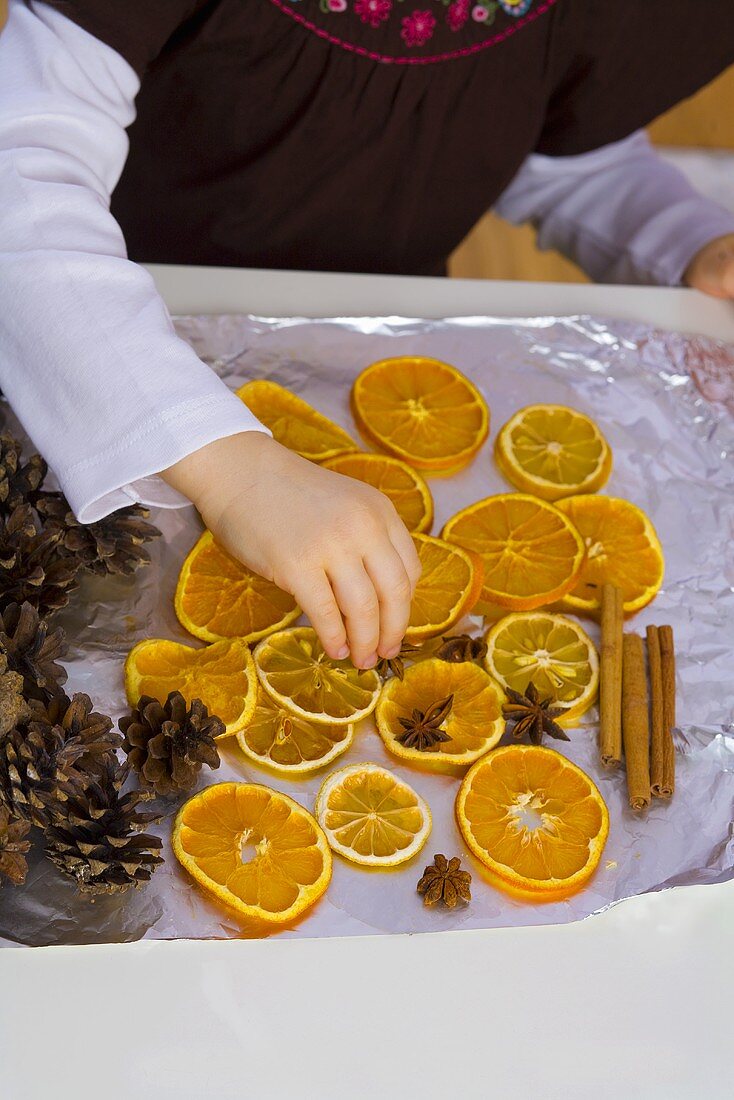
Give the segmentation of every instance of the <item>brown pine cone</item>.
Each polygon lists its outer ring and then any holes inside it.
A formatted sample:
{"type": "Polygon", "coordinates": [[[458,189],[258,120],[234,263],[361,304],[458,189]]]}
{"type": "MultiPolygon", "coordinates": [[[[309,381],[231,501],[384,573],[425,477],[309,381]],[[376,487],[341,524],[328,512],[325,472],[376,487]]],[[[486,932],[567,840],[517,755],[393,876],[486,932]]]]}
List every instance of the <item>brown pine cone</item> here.
{"type": "Polygon", "coordinates": [[[33,504],[47,473],[47,465],[39,454],[33,454],[26,462],[22,462],[22,446],[9,432],[1,432],[0,437],[0,511],[7,515],[20,504],[33,504]]]}
{"type": "Polygon", "coordinates": [[[76,881],[81,891],[89,893],[115,893],[145,884],[163,859],[158,853],[162,846],[160,838],[143,832],[146,826],[158,820],[157,814],[139,812],[138,806],[149,797],[140,791],[120,792],[129,772],[129,765],[120,766],[116,759],[110,758],[97,779],[84,788],[75,790],[45,833],[45,854],[64,875],[76,881]]]}
{"type": "Polygon", "coordinates": [[[0,742],[0,805],[4,805],[14,814],[40,827],[46,827],[60,810],[72,790],[81,789],[105,771],[121,741],[109,718],[93,711],[91,701],[87,695],[78,693],[71,699],[65,696],[53,699],[47,706],[36,700],[30,702],[30,716],[18,724],[0,742]]]}
{"type": "Polygon", "coordinates": [[[27,700],[32,698],[47,701],[54,697],[63,695],[62,685],[66,682],[67,672],[58,662],[66,652],[65,635],[61,628],[49,631],[49,624],[40,618],[37,611],[28,601],[21,604],[9,604],[0,616],[0,654],[5,654],[9,669],[21,675],[23,682],[23,693],[27,700]]]}
{"type": "Polygon", "coordinates": [[[5,878],[14,885],[19,885],[25,882],[28,869],[27,861],[25,857],[31,846],[26,837],[30,827],[29,823],[19,819],[12,818],[7,808],[0,806],[0,885],[5,878]]]}
{"type": "Polygon", "coordinates": [[[29,602],[44,618],[68,604],[70,594],[77,586],[78,562],[64,550],[58,529],[44,530],[30,505],[19,505],[8,515],[0,518],[0,614],[12,603],[29,602]]]}
{"type": "Polygon", "coordinates": [[[190,709],[180,691],[174,691],[169,694],[165,704],[146,696],[142,696],[130,716],[120,719],[119,726],[124,735],[123,747],[132,766],[146,785],[160,795],[164,796],[187,791],[193,788],[203,763],[216,770],[221,760],[214,740],[224,732],[225,725],[218,717],[209,715],[206,706],[198,699],[192,701],[190,709]]]}
{"type": "Polygon", "coordinates": [[[99,575],[118,574],[131,575],[140,566],[150,563],[150,554],[142,544],[160,535],[158,528],[146,521],[150,511],[138,504],[123,508],[96,522],[89,524],[79,524],[62,493],[41,493],[36,506],[40,515],[49,529],[60,531],[62,544],[65,550],[76,558],[82,568],[99,575]]]}
{"type": "Polygon", "coordinates": [[[18,724],[17,723],[29,715],[29,708],[23,696],[23,679],[22,675],[8,667],[7,656],[0,651],[0,739],[18,724]]]}

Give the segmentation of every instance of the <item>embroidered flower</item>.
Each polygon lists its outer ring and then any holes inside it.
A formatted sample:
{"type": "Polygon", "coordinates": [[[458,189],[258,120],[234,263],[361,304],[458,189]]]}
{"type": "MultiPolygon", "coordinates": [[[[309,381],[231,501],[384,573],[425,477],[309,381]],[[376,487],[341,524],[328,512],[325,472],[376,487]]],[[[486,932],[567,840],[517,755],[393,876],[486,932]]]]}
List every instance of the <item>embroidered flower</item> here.
{"type": "Polygon", "coordinates": [[[454,0],[447,9],[447,23],[452,31],[457,31],[461,29],[469,18],[470,10],[470,0],[454,0]]]}
{"type": "Polygon", "coordinates": [[[432,13],[427,10],[423,11],[415,10],[408,16],[402,19],[402,25],[401,36],[408,47],[422,46],[429,41],[432,36],[436,24],[436,20],[432,13]]]}
{"type": "Polygon", "coordinates": [[[506,13],[514,17],[518,17],[523,15],[528,11],[532,4],[533,0],[498,0],[501,7],[506,13]]]}
{"type": "Polygon", "coordinates": [[[380,23],[388,19],[392,8],[392,0],[355,0],[354,9],[362,22],[367,23],[374,28],[379,27],[380,23]]]}
{"type": "Polygon", "coordinates": [[[347,8],[347,0],[327,0],[328,10],[333,13],[343,13],[347,8]]]}
{"type": "Polygon", "coordinates": [[[472,8],[471,15],[472,19],[476,22],[486,22],[489,17],[489,13],[488,8],[481,4],[477,4],[472,8]]]}

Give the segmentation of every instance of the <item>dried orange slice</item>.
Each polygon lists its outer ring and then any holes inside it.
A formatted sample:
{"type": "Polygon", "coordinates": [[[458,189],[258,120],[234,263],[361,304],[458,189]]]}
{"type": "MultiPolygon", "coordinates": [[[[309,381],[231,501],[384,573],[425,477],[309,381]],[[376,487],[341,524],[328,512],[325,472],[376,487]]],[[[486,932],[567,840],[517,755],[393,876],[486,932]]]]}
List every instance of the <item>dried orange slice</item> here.
{"type": "Polygon", "coordinates": [[[532,405],[519,410],[500,430],[495,441],[495,458],[501,470],[511,483],[521,491],[552,501],[575,494],[595,492],[607,482],[612,466],[611,451],[603,435],[593,420],[576,410],[561,405],[532,405]]]}
{"type": "Polygon", "coordinates": [[[305,719],[327,724],[342,725],[359,721],[374,710],[380,691],[381,679],[374,669],[359,671],[348,661],[333,661],[326,654],[314,630],[309,627],[297,627],[277,632],[260,642],[254,652],[254,660],[261,684],[272,698],[288,711],[305,719]]]}
{"type": "Polygon", "coordinates": [[[376,711],[376,721],[380,735],[389,752],[404,762],[409,762],[425,770],[454,773],[455,768],[468,766],[499,742],[505,729],[505,721],[502,715],[503,692],[483,669],[472,663],[449,663],[436,658],[429,658],[405,669],[403,680],[394,677],[385,684],[376,711]],[[410,719],[414,710],[425,712],[448,696],[453,696],[452,708],[442,727],[451,740],[438,742],[426,749],[405,746],[399,739],[405,733],[400,718],[410,719]]]}
{"type": "Polygon", "coordinates": [[[357,443],[338,425],[330,420],[301,398],[276,383],[266,380],[254,380],[243,385],[236,393],[252,412],[272,433],[276,441],[312,461],[321,462],[338,454],[357,449],[357,443]]]}
{"type": "Polygon", "coordinates": [[[595,701],[599,683],[599,661],[596,649],[590,637],[577,622],[564,616],[543,611],[508,614],[493,626],[486,637],[487,649],[485,664],[487,670],[505,689],[510,688],[524,695],[530,683],[534,684],[542,698],[552,698],[555,706],[565,710],[557,721],[563,726],[571,726],[595,701]]]}
{"type": "Polygon", "coordinates": [[[261,785],[229,782],[206,787],[185,803],[176,817],[172,837],[173,850],[180,863],[206,891],[249,921],[275,928],[289,923],[301,915],[323,895],[331,879],[332,859],[326,836],[311,814],[290,797],[261,785]]]}
{"type": "Polygon", "coordinates": [[[238,733],[237,738],[240,748],[249,759],[283,775],[301,776],[309,774],[329,764],[349,748],[354,738],[354,725],[328,725],[316,723],[284,710],[260,687],[254,713],[246,727],[238,733]]]}
{"type": "Polygon", "coordinates": [[[409,624],[404,638],[410,643],[439,635],[447,631],[462,617],[470,612],[482,592],[483,567],[481,559],[476,555],[442,540],[427,535],[414,535],[413,539],[421,562],[422,572],[415,591],[411,607],[409,624]]]}
{"type": "Polygon", "coordinates": [[[239,639],[229,639],[201,648],[195,648],[165,639],[148,639],[139,643],[129,652],[125,664],[125,689],[129,704],[134,707],[141,696],[146,695],[165,702],[170,691],[180,691],[189,704],[196,697],[215,715],[225,723],[225,736],[235,733],[249,722],[255,710],[258,683],[252,654],[246,643],[239,639]]]}
{"type": "Polygon", "coordinates": [[[489,410],[479,390],[453,366],[432,358],[403,356],[379,361],[366,368],[355,380],[351,395],[353,415],[362,434],[373,444],[419,469],[437,473],[455,472],[469,463],[487,437],[489,425],[489,410]]]}
{"type": "Polygon", "coordinates": [[[369,484],[381,491],[390,499],[409,531],[422,533],[429,531],[433,521],[433,500],[429,489],[423,478],[406,463],[389,456],[362,452],[356,452],[338,456],[325,462],[324,467],[369,484]]]}
{"type": "Polygon", "coordinates": [[[409,785],[384,768],[374,763],[357,763],[338,770],[325,779],[317,796],[315,814],[333,850],[352,863],[370,867],[391,868],[407,862],[422,849],[431,831],[432,821],[429,806],[409,785]]]}
{"type": "Polygon", "coordinates": [[[662,547],[651,521],[641,509],[625,499],[594,495],[581,495],[558,502],[558,507],[568,516],[583,538],[587,549],[585,561],[577,581],[562,601],[563,609],[578,613],[598,614],[603,583],[612,583],[623,592],[625,614],[632,614],[650,603],[661,587],[665,567],[662,547]]]}
{"type": "Polygon", "coordinates": [[[218,546],[210,532],[206,531],[196,543],[185,560],[180,573],[175,594],[175,610],[180,622],[192,635],[206,641],[215,641],[238,636],[248,641],[254,641],[293,622],[301,613],[292,596],[249,569],[218,546]]]}
{"type": "Polygon", "coordinates": [[[457,822],[468,846],[485,867],[491,882],[498,888],[521,900],[536,902],[561,900],[585,887],[597,867],[609,832],[609,814],[598,788],[582,770],[555,751],[540,746],[514,745],[496,749],[477,762],[464,777],[456,802],[457,822]]]}
{"type": "Polygon", "coordinates": [[[498,494],[484,499],[462,510],[448,521],[442,532],[442,538],[479,554],[484,565],[483,601],[514,610],[532,610],[558,599],[572,588],[580,574],[585,553],[583,540],[567,516],[554,505],[525,494],[498,494]]]}

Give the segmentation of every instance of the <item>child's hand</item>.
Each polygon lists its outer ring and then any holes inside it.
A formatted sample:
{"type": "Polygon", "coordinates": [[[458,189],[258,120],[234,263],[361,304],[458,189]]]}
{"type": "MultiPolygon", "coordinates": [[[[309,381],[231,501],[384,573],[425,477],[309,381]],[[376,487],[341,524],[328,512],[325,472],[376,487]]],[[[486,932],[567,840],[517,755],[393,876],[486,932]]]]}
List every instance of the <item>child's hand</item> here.
{"type": "Polygon", "coordinates": [[[399,650],[409,618],[410,603],[421,569],[411,537],[388,498],[370,486],[322,468],[296,455],[260,432],[247,432],[211,443],[162,473],[166,481],[191,499],[219,543],[231,554],[293,595],[314,626],[328,655],[337,660],[350,655],[356,667],[371,667],[381,657],[394,656],[399,650]]]}
{"type": "Polygon", "coordinates": [[[684,282],[692,287],[717,298],[734,298],[734,233],[712,240],[695,255],[684,274],[684,282]]]}

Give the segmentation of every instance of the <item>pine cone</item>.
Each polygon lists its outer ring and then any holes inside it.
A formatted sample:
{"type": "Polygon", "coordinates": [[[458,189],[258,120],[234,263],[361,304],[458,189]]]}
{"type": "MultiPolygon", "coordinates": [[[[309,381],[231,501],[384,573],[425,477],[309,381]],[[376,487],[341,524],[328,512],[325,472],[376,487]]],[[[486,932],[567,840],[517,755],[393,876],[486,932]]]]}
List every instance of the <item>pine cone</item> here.
{"type": "Polygon", "coordinates": [[[139,566],[150,563],[150,555],[142,544],[160,535],[158,528],[145,521],[150,511],[138,504],[121,509],[94,523],[80,525],[62,493],[41,493],[36,508],[49,529],[60,531],[62,544],[65,550],[76,558],[82,568],[99,575],[112,574],[132,575],[139,566]]]}
{"type": "Polygon", "coordinates": [[[0,738],[9,732],[20,721],[27,717],[29,713],[29,708],[23,697],[23,677],[19,673],[8,668],[7,656],[0,651],[0,738]]]}
{"type": "Polygon", "coordinates": [[[169,694],[165,704],[147,696],[141,697],[131,716],[120,719],[119,726],[125,736],[122,746],[132,766],[146,785],[162,796],[191,790],[204,763],[214,770],[220,766],[220,758],[214,739],[225,731],[224,723],[217,717],[208,715],[207,707],[199,700],[193,700],[190,709],[181,693],[175,690],[169,694]]]}
{"type": "Polygon", "coordinates": [[[66,648],[64,631],[60,628],[50,631],[47,623],[39,618],[38,613],[30,603],[26,602],[21,605],[11,603],[0,616],[0,654],[5,654],[9,669],[21,675],[23,682],[23,693],[26,699],[34,698],[44,701],[63,695],[62,686],[67,680],[66,670],[57,662],[64,656],[66,648]]]}
{"type": "Polygon", "coordinates": [[[25,838],[31,826],[23,820],[12,818],[7,808],[0,806],[0,885],[5,877],[14,885],[19,885],[25,882],[28,869],[25,857],[30,848],[30,842],[25,838]]]}
{"type": "Polygon", "coordinates": [[[30,717],[11,730],[0,743],[0,805],[5,805],[12,813],[40,827],[47,827],[74,790],[81,789],[105,772],[121,741],[109,718],[93,711],[91,701],[87,695],[78,693],[71,700],[65,696],[53,699],[46,707],[39,701],[30,702],[30,717]]]}
{"type": "Polygon", "coordinates": [[[84,789],[76,792],[64,805],[63,812],[45,832],[45,850],[48,857],[64,875],[75,880],[83,892],[106,893],[122,892],[132,886],[140,886],[150,879],[156,867],[164,861],[158,852],[162,845],[160,838],[141,832],[148,824],[158,819],[156,814],[138,812],[138,805],[147,797],[136,790],[121,796],[120,791],[129,772],[129,763],[121,767],[116,760],[109,760],[99,778],[84,789]]]}
{"type": "Polygon", "coordinates": [[[7,515],[20,504],[28,503],[33,504],[47,473],[47,465],[39,454],[32,455],[24,464],[21,460],[22,446],[9,432],[3,432],[0,436],[0,510],[7,515]]]}
{"type": "Polygon", "coordinates": [[[0,520],[0,614],[11,604],[28,601],[44,618],[68,603],[70,593],[76,588],[79,563],[64,551],[59,530],[54,529],[44,530],[29,504],[16,506],[11,513],[0,520]]]}

